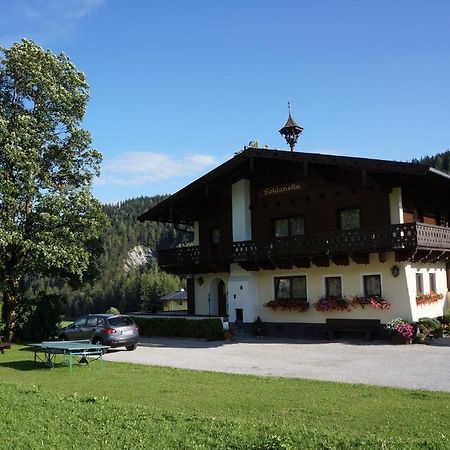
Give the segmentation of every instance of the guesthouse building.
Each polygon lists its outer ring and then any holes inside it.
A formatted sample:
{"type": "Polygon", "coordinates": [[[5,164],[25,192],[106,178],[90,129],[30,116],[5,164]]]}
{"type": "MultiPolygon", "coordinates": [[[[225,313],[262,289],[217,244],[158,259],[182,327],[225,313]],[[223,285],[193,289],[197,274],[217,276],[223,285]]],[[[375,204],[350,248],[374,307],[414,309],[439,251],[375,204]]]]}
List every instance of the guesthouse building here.
{"type": "Polygon", "coordinates": [[[224,163],[190,184],[140,216],[141,221],[150,220],[192,227],[194,238],[191,246],[158,250],[158,262],[163,271],[188,276],[187,293],[189,314],[225,316],[232,323],[252,324],[258,317],[264,322],[267,332],[274,335],[305,337],[323,337],[327,320],[370,321],[381,326],[397,316],[414,321],[422,317],[438,317],[446,310],[450,263],[450,176],[427,165],[362,158],[256,148],[246,148],[224,163]]]}

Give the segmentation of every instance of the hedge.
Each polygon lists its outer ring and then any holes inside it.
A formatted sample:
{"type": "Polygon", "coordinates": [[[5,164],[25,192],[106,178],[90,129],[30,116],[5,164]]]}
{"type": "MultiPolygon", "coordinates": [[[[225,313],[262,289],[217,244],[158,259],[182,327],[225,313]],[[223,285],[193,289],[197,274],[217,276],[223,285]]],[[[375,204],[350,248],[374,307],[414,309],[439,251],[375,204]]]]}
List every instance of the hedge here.
{"type": "Polygon", "coordinates": [[[217,318],[208,318],[195,320],[191,320],[183,318],[147,318],[136,316],[132,316],[139,328],[140,334],[143,336],[185,337],[190,338],[204,338],[210,340],[222,340],[224,336],[222,321],[217,318]]]}

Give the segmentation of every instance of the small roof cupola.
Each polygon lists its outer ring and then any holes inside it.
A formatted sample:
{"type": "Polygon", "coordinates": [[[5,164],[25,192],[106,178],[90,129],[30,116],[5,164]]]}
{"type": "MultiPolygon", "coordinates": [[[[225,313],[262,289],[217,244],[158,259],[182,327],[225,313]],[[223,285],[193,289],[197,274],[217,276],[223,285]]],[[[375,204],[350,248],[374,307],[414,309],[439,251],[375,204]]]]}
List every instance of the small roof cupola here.
{"type": "Polygon", "coordinates": [[[286,123],[284,127],[279,130],[280,134],[284,136],[286,141],[290,147],[291,151],[293,151],[296,144],[299,136],[303,132],[303,128],[297,124],[291,116],[291,112],[290,103],[288,102],[289,115],[286,123]]]}

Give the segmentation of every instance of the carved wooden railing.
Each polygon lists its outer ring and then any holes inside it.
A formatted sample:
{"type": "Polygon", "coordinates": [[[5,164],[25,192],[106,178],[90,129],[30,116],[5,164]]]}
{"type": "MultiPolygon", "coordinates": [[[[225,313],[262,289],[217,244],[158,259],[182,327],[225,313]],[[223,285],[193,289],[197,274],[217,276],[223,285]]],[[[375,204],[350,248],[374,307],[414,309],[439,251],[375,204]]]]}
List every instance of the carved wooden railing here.
{"type": "Polygon", "coordinates": [[[450,228],[417,223],[407,223],[377,228],[358,229],[323,233],[310,234],[289,238],[280,238],[263,241],[242,241],[231,243],[224,243],[211,247],[201,248],[197,246],[182,247],[159,251],[159,263],[161,267],[171,267],[226,262],[234,262],[267,260],[281,258],[297,258],[330,255],[348,254],[396,250],[405,250],[418,248],[450,250],[450,228]]]}
{"type": "Polygon", "coordinates": [[[192,246],[180,247],[158,251],[158,262],[161,267],[193,265],[215,263],[230,262],[232,258],[231,253],[231,243],[223,243],[225,244],[214,245],[213,247],[201,248],[198,246],[192,246]]]}
{"type": "MultiPolygon", "coordinates": [[[[267,241],[243,241],[233,243],[233,249],[234,261],[259,260],[288,257],[307,257],[334,254],[332,255],[354,253],[371,252],[387,250],[412,248],[417,246],[417,231],[415,222],[378,228],[349,230],[298,236],[290,238],[280,238],[267,241]]],[[[446,230],[450,239],[450,229],[446,230]]]]}

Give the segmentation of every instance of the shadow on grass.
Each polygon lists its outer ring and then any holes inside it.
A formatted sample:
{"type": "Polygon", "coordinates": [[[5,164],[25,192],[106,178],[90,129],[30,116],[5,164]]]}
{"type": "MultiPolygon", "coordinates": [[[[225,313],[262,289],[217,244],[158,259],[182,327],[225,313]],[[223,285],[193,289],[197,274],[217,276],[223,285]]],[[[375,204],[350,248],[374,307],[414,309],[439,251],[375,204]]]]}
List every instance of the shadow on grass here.
{"type": "Polygon", "coordinates": [[[23,360],[19,361],[16,361],[0,362],[0,368],[4,367],[21,371],[29,371],[34,370],[47,369],[46,368],[43,363],[39,362],[35,362],[32,360],[23,360]]]}

